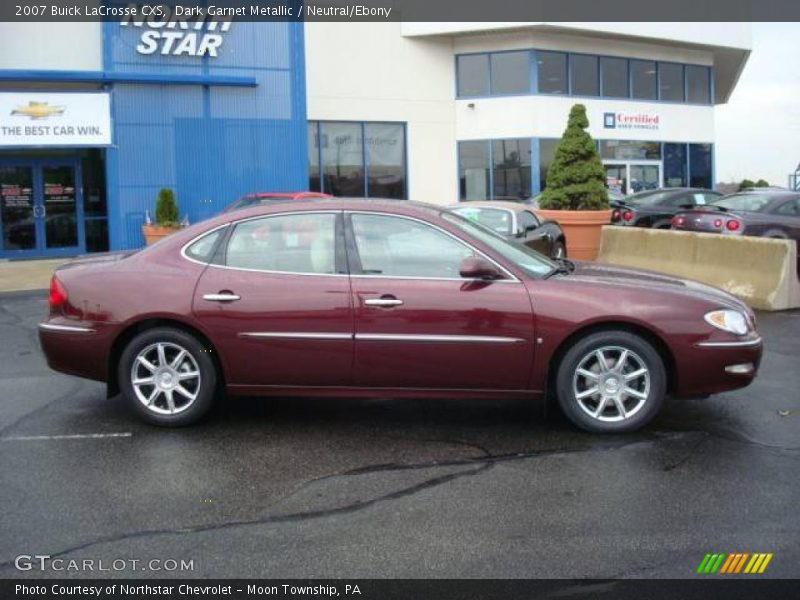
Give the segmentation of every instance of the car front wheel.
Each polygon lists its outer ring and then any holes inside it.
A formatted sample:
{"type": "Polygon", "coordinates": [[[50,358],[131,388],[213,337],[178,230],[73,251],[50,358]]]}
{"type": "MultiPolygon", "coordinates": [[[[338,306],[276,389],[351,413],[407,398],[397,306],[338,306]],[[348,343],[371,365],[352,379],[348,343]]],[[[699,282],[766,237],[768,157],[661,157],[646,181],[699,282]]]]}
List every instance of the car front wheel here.
{"type": "Polygon", "coordinates": [[[638,336],[624,331],[604,331],[588,335],[581,339],[566,352],[557,372],[556,389],[559,404],[567,417],[577,426],[587,431],[599,433],[621,433],[635,430],[645,425],[656,415],[663,402],[666,390],[666,376],[663,360],[650,343],[638,336]]]}
{"type": "Polygon", "coordinates": [[[123,395],[141,418],[150,423],[163,426],[183,426],[196,422],[209,410],[212,404],[217,384],[217,375],[215,366],[206,347],[192,335],[178,329],[168,328],[156,328],[141,333],[130,342],[121,355],[118,375],[123,395]]]}

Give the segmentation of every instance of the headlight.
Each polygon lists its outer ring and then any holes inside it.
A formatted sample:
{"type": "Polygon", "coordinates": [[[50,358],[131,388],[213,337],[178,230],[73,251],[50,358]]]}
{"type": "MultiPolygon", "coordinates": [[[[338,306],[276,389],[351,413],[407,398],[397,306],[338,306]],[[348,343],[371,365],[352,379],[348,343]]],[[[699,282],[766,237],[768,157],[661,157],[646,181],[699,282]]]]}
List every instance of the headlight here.
{"type": "Polygon", "coordinates": [[[744,335],[748,333],[748,327],[745,315],[737,311],[731,310],[718,310],[707,313],[704,317],[705,321],[714,327],[718,329],[738,335],[744,335]]]}

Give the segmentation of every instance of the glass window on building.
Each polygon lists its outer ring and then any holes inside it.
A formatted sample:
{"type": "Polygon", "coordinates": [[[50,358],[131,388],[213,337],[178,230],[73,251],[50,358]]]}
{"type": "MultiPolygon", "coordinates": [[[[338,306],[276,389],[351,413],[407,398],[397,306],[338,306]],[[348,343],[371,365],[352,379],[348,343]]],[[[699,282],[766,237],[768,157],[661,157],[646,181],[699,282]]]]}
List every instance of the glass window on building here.
{"type": "Polygon", "coordinates": [[[602,87],[602,94],[604,97],[619,98],[625,98],[629,97],[629,80],[628,63],[627,59],[604,57],[600,59],[602,87]]]}
{"type": "Polygon", "coordinates": [[[308,153],[309,175],[309,188],[310,191],[321,192],[320,161],[319,163],[320,151],[319,122],[314,121],[308,123],[308,153]]]}
{"type": "Polygon", "coordinates": [[[397,123],[365,123],[365,138],[368,196],[374,197],[402,199],[406,198],[405,156],[405,129],[403,124],[397,123]]]}
{"type": "Polygon", "coordinates": [[[361,123],[333,122],[321,122],[320,127],[320,143],[322,147],[322,159],[323,191],[337,196],[361,197],[365,195],[364,182],[364,161],[361,123]]]}
{"type": "Polygon", "coordinates": [[[687,173],[687,165],[686,144],[670,143],[665,143],[663,148],[664,158],[664,187],[686,187],[688,182],[687,173]]]}
{"type": "Polygon", "coordinates": [[[109,250],[108,222],[105,171],[104,151],[97,149],[88,149],[81,162],[84,213],[85,225],[85,240],[87,252],[104,252],[109,250]]]}
{"type": "Polygon", "coordinates": [[[582,96],[598,96],[600,92],[599,83],[599,59],[595,56],[573,54],[570,57],[570,66],[571,94],[582,96]]]}
{"type": "Polygon", "coordinates": [[[544,94],[568,94],[567,75],[567,54],[558,52],[538,51],[536,54],[537,66],[538,92],[544,94]]]}
{"type": "Polygon", "coordinates": [[[602,159],[631,160],[657,160],[661,158],[661,146],[659,142],[628,141],[620,140],[602,140],[600,143],[600,152],[602,159]]]}
{"type": "Polygon", "coordinates": [[[465,55],[457,57],[457,84],[459,97],[484,96],[489,95],[489,58],[487,54],[481,54],[479,55],[465,55]]]}
{"type": "Polygon", "coordinates": [[[630,62],[632,91],[632,97],[637,99],[654,100],[657,98],[656,78],[656,63],[653,61],[631,60],[630,62]]]}
{"type": "Polygon", "coordinates": [[[486,200],[489,196],[489,164],[488,143],[484,141],[467,141],[458,143],[459,176],[460,200],[486,200]]]}
{"type": "Polygon", "coordinates": [[[530,197],[531,189],[531,142],[529,138],[524,139],[496,140],[492,142],[493,180],[493,199],[526,199],[530,197]]]}
{"type": "Polygon", "coordinates": [[[555,153],[559,140],[555,139],[539,139],[539,164],[540,190],[544,190],[546,187],[547,173],[555,158],[555,153]]]}
{"type": "Polygon", "coordinates": [[[686,65],[686,72],[687,101],[691,103],[698,103],[707,104],[711,103],[710,84],[710,70],[708,67],[692,65],[686,65]]]}
{"type": "Polygon", "coordinates": [[[491,54],[491,94],[496,95],[525,94],[530,92],[530,53],[526,51],[519,52],[506,52],[491,54]]]}
{"type": "Polygon", "coordinates": [[[689,185],[692,187],[713,189],[712,172],[712,144],[689,144],[689,172],[690,178],[689,185]]]}
{"type": "Polygon", "coordinates": [[[671,63],[659,63],[658,69],[659,89],[659,99],[663,101],[683,102],[685,100],[684,95],[684,70],[683,65],[671,63]]]}

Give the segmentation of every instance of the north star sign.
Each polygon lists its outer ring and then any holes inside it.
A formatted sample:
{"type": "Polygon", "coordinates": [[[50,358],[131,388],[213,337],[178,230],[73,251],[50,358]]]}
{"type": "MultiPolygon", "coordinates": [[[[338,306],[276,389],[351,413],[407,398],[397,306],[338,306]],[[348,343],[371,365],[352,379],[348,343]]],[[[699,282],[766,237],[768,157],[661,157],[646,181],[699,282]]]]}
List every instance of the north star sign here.
{"type": "Polygon", "coordinates": [[[217,57],[224,40],[224,34],[230,29],[231,21],[221,21],[203,16],[193,19],[171,15],[165,11],[161,16],[152,15],[145,17],[129,15],[119,24],[123,27],[131,26],[144,29],[135,50],[140,54],[145,55],[155,54],[177,56],[204,56],[217,57]]]}

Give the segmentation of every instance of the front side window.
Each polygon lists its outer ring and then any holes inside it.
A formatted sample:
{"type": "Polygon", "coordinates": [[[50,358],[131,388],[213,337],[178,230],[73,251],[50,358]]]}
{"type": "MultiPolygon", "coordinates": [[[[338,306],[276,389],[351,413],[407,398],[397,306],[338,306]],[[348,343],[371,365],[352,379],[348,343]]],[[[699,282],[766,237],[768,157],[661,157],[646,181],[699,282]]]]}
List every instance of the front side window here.
{"type": "Polygon", "coordinates": [[[538,92],[544,94],[568,94],[567,77],[567,53],[540,51],[536,53],[538,77],[538,92]]]}
{"type": "Polygon", "coordinates": [[[800,198],[795,200],[786,202],[777,208],[775,212],[782,215],[797,217],[800,217],[800,198]]]}
{"type": "Polygon", "coordinates": [[[356,246],[360,260],[362,274],[395,277],[430,278],[459,278],[461,261],[475,254],[469,247],[447,234],[426,224],[413,220],[399,217],[382,215],[352,214],[351,220],[356,246]]]}
{"type": "Polygon", "coordinates": [[[236,225],[228,243],[226,255],[226,266],[245,269],[276,272],[315,274],[335,274],[335,227],[336,215],[332,213],[310,213],[273,216],[245,221],[236,225]]]}
{"type": "Polygon", "coordinates": [[[758,193],[746,193],[744,194],[734,194],[726,196],[712,202],[711,205],[718,206],[730,210],[736,210],[754,212],[758,212],[764,209],[769,203],[772,198],[770,195],[758,193]]]}
{"type": "Polygon", "coordinates": [[[532,212],[528,211],[523,211],[518,214],[518,223],[519,229],[523,232],[539,227],[540,223],[538,219],[532,212]]]}

